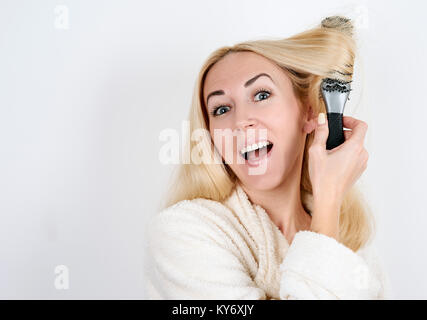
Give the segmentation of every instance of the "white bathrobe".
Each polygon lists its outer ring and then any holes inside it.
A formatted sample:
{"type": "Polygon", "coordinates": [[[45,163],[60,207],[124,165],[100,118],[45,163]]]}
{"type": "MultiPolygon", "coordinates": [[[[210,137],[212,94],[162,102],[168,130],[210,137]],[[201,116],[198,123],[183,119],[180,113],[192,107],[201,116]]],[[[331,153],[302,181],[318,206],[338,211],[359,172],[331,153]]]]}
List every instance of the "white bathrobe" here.
{"type": "Polygon", "coordinates": [[[274,299],[392,299],[388,277],[374,246],[370,244],[355,252],[333,238],[310,231],[298,231],[290,245],[287,240],[262,207],[251,203],[242,187],[238,183],[231,195],[222,203],[202,198],[181,201],[153,216],[147,226],[146,257],[146,287],[148,299],[253,299],[257,300],[274,299]]]}

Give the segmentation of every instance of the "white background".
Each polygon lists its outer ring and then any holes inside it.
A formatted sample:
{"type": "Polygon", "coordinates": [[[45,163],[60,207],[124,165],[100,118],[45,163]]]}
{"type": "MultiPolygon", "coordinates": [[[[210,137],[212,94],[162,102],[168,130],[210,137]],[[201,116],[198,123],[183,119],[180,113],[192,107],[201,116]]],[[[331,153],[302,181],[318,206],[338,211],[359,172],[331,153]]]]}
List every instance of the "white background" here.
{"type": "Polygon", "coordinates": [[[360,180],[377,218],[377,243],[390,277],[396,299],[427,298],[426,222],[425,187],[427,176],[425,79],[427,48],[424,32],[427,7],[423,1],[248,1],[123,1],[1,1],[0,9],[0,298],[73,299],[145,299],[143,276],[144,227],[148,217],[155,214],[173,166],[160,163],[158,154],[162,144],[158,137],[162,130],[170,128],[180,132],[182,121],[187,119],[194,84],[200,67],[207,56],[218,47],[252,39],[289,36],[318,24],[326,15],[343,14],[356,19],[360,54],[356,63],[354,87],[344,113],[369,122],[366,145],[370,155],[368,168],[360,180]],[[67,265],[69,272],[69,290],[57,290],[54,285],[56,265],[67,265]],[[54,10],[60,4],[68,9],[68,28],[64,29],[54,10]]]}

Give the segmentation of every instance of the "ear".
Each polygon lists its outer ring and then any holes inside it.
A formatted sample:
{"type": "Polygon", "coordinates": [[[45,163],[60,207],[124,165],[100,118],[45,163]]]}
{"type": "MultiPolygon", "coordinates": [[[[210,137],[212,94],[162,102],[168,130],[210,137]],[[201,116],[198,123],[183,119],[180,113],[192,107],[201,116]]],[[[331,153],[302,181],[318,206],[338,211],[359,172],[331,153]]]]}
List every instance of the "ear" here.
{"type": "Polygon", "coordinates": [[[307,115],[307,119],[308,121],[312,119],[314,114],[313,107],[312,109],[311,105],[308,105],[308,110],[306,114],[307,115]]]}
{"type": "Polygon", "coordinates": [[[304,132],[308,134],[312,132],[316,127],[316,118],[314,114],[313,108],[309,104],[304,118],[304,129],[303,127],[304,132]]]}

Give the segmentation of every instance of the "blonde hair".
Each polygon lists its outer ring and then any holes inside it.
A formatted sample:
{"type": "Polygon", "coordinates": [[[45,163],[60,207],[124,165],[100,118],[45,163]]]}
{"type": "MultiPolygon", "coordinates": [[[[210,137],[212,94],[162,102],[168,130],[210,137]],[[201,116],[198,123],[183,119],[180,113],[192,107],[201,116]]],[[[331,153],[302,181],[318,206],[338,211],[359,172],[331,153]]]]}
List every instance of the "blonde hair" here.
{"type": "MultiPolygon", "coordinates": [[[[258,40],[243,42],[230,47],[223,47],[218,49],[209,56],[200,71],[193,95],[192,103],[189,115],[190,127],[190,133],[197,129],[209,130],[209,122],[204,104],[203,93],[204,80],[211,67],[228,53],[247,51],[256,53],[268,59],[281,67],[291,80],[296,97],[302,102],[301,106],[306,109],[309,104],[315,113],[326,112],[325,104],[321,98],[320,85],[323,78],[330,77],[349,82],[352,78],[356,46],[353,37],[353,26],[350,20],[344,17],[335,16],[323,19],[320,25],[308,30],[285,39],[271,40],[258,40]]],[[[180,164],[174,174],[173,179],[161,208],[166,208],[182,200],[189,200],[197,198],[205,198],[221,202],[227,198],[236,186],[237,178],[228,165],[219,160],[220,163],[180,164]]],[[[352,250],[356,251],[367,243],[374,231],[374,220],[371,211],[358,188],[354,185],[345,196],[341,205],[340,220],[340,241],[352,250]]],[[[314,131],[307,135],[304,151],[300,185],[302,206],[310,213],[312,208],[312,188],[308,171],[308,151],[314,137],[314,131]]],[[[203,154],[210,154],[218,159],[219,156],[209,133],[197,142],[197,148],[202,150],[203,154]]],[[[193,150],[196,143],[190,139],[190,147],[185,150],[193,150]]]]}

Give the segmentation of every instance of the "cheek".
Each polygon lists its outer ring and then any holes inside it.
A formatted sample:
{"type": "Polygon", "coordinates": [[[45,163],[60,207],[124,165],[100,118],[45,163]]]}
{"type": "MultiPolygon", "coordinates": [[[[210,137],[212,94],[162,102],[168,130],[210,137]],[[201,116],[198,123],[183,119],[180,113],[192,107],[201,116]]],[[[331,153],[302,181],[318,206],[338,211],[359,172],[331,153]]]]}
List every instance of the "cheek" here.
{"type": "Polygon", "coordinates": [[[300,126],[299,107],[296,103],[286,105],[276,109],[274,114],[265,114],[268,118],[267,122],[269,127],[274,131],[274,136],[282,149],[287,152],[291,152],[295,151],[298,147],[299,139],[302,133],[300,126]]]}
{"type": "Polygon", "coordinates": [[[228,127],[217,127],[210,131],[210,133],[216,149],[223,158],[224,159],[230,159],[230,155],[232,155],[235,151],[235,147],[237,144],[237,138],[232,133],[231,129],[228,127]]]}

